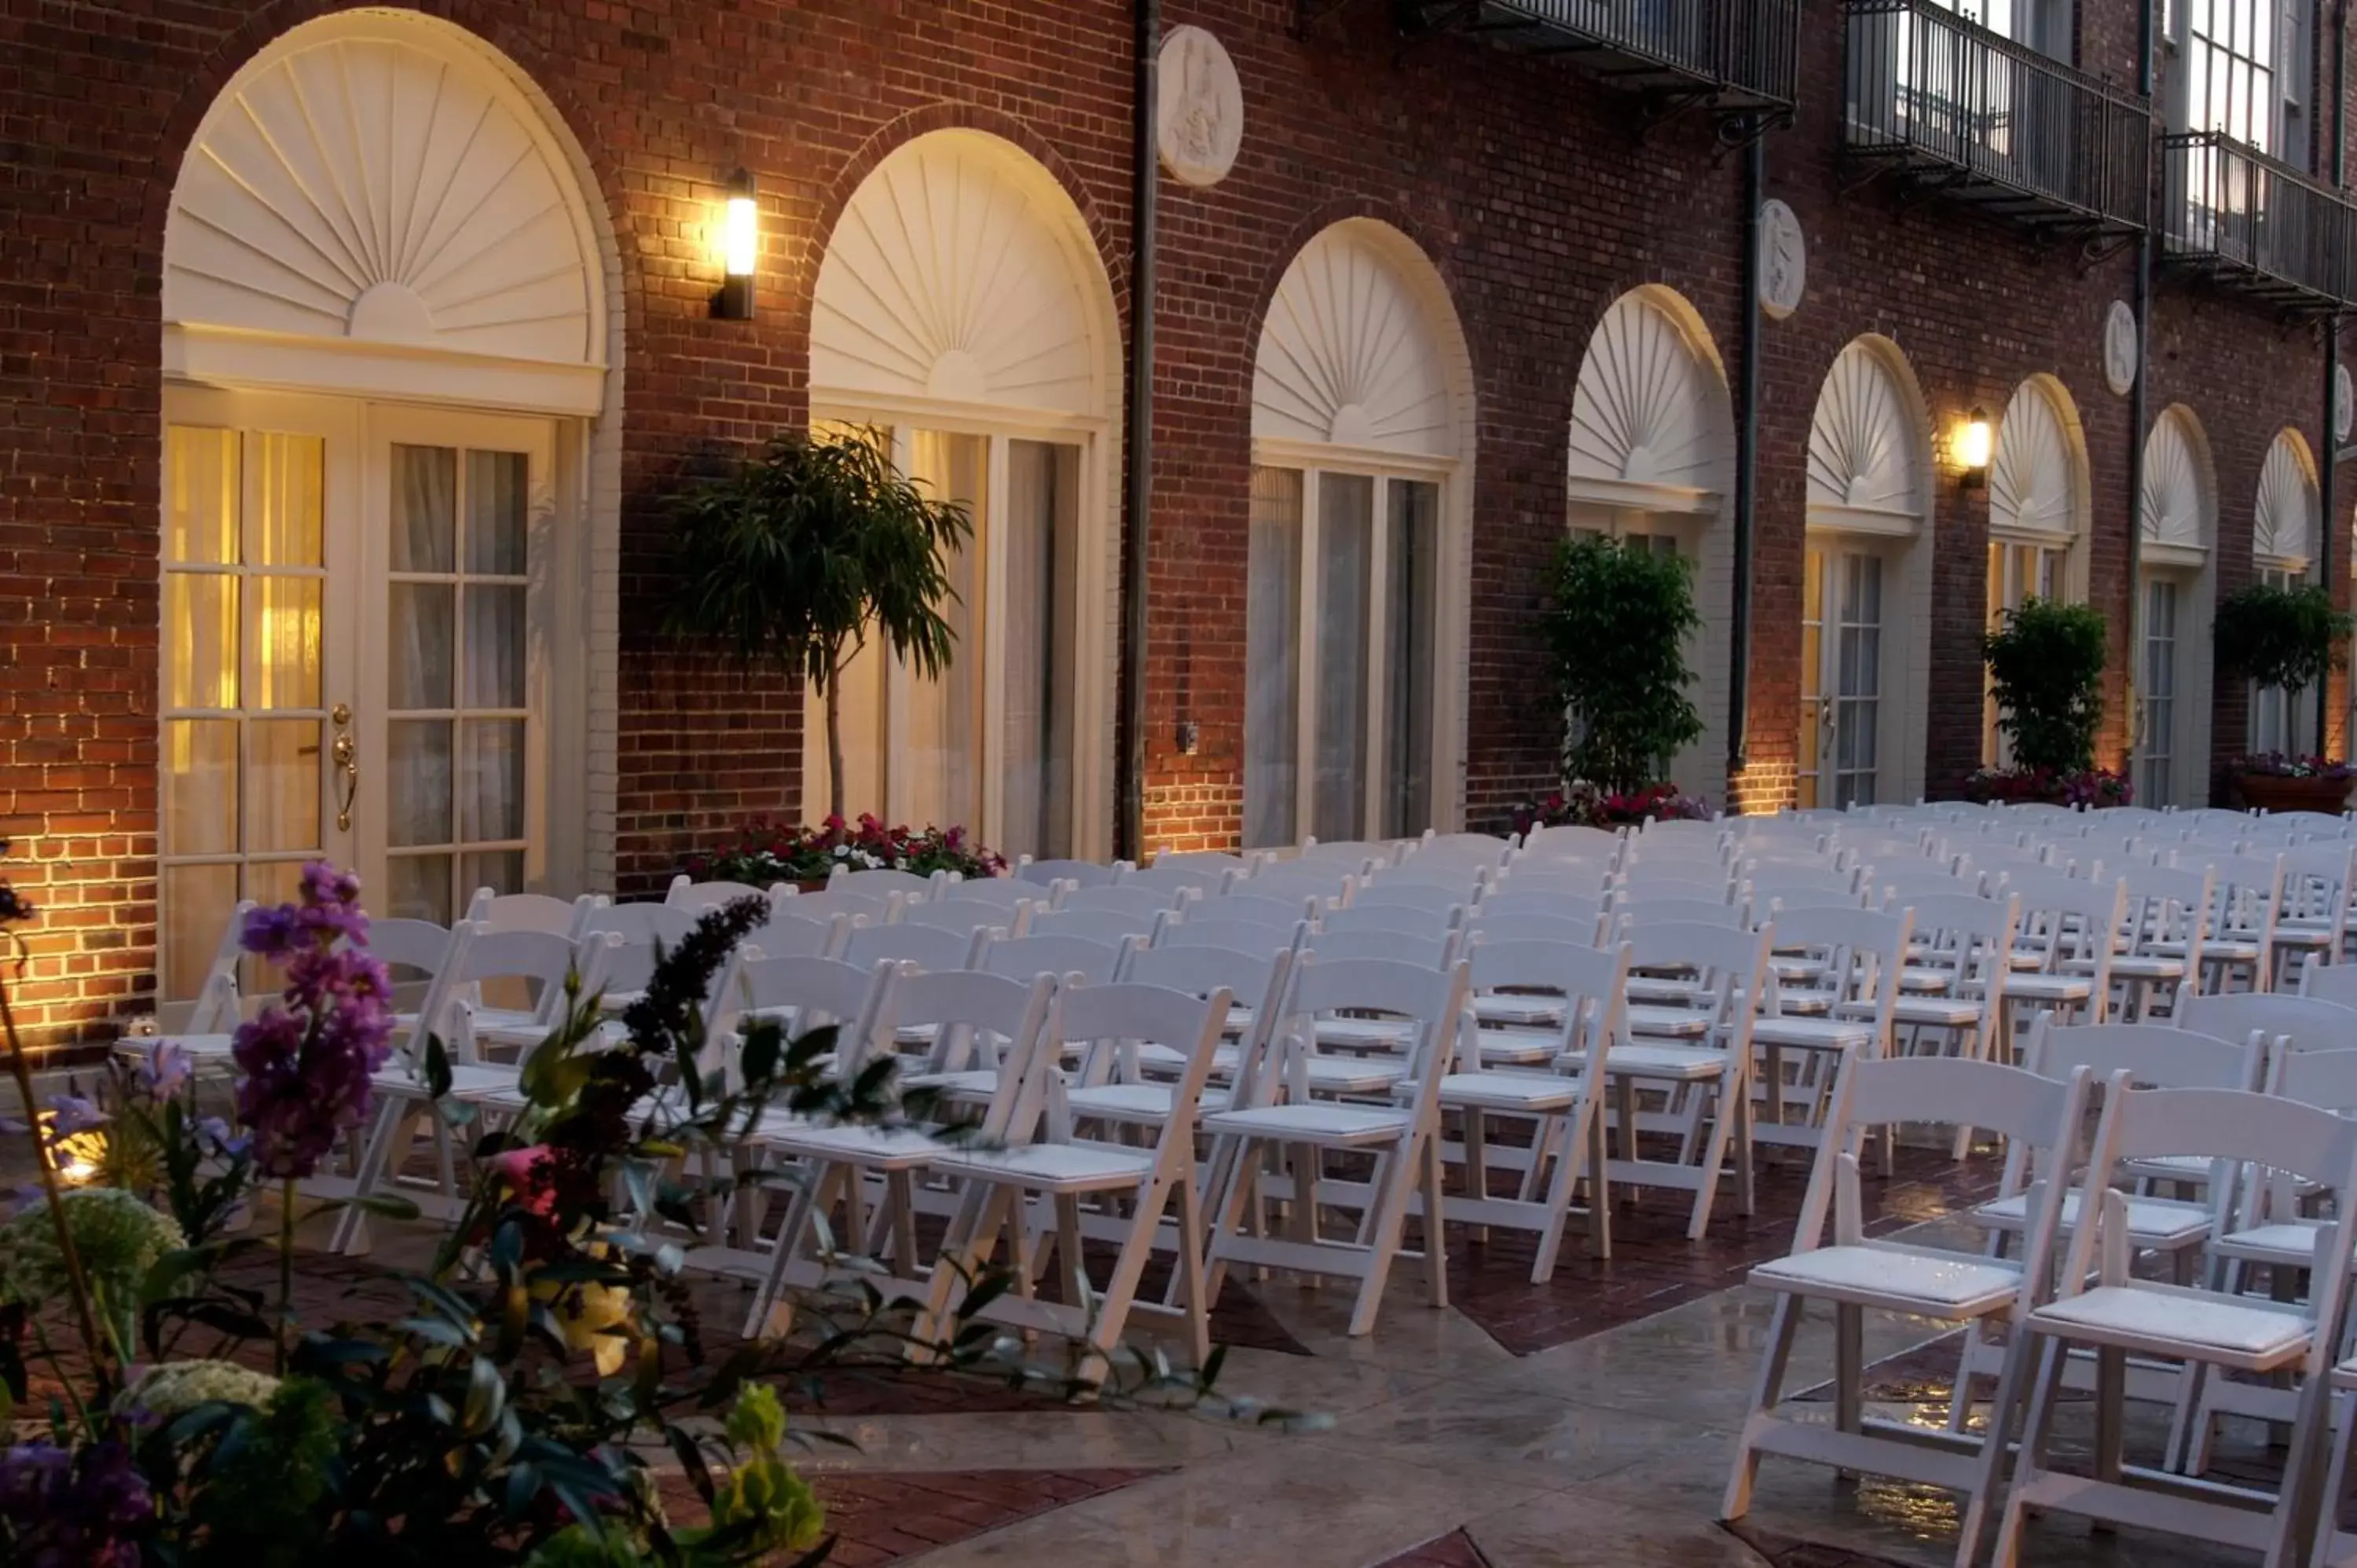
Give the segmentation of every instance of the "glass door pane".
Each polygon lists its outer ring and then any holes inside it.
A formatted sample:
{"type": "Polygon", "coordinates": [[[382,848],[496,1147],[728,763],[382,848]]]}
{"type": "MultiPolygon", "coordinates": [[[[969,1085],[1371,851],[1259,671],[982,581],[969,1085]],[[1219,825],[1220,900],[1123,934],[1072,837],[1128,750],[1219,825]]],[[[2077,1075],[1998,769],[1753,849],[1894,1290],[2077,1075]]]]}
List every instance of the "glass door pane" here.
{"type": "Polygon", "coordinates": [[[1389,480],[1388,553],[1385,618],[1387,693],[1384,835],[1400,838],[1417,836],[1434,824],[1433,728],[1438,541],[1439,486],[1427,481],[1389,480]]]}
{"type": "Polygon", "coordinates": [[[1078,520],[1079,447],[1016,439],[1009,442],[1005,570],[1004,715],[998,778],[1003,791],[999,852],[1059,859],[1071,854],[1078,520]]]}
{"type": "Polygon", "coordinates": [[[1244,740],[1243,844],[1247,847],[1288,846],[1297,842],[1297,792],[1299,775],[1299,616],[1305,476],[1299,469],[1256,467],[1252,473],[1247,607],[1247,688],[1244,740]]]}
{"type": "Polygon", "coordinates": [[[1364,833],[1369,693],[1367,674],[1372,575],[1374,479],[1370,476],[1319,473],[1317,648],[1311,833],[1323,841],[1354,839],[1364,833]]]}
{"type": "Polygon", "coordinates": [[[383,914],[447,923],[462,916],[475,890],[520,891],[525,884],[527,848],[527,648],[532,468],[529,452],[395,442],[390,447],[384,792],[383,823],[387,872],[383,914]]]}
{"type": "Polygon", "coordinates": [[[1826,728],[1824,623],[1824,552],[1813,543],[1805,549],[1802,628],[1800,727],[1796,747],[1796,804],[1801,810],[1813,809],[1821,804],[1819,785],[1826,728]]]}
{"type": "Polygon", "coordinates": [[[1881,559],[1873,553],[1849,553],[1841,557],[1834,758],[1836,771],[1833,804],[1840,807],[1874,802],[1878,773],[1881,615],[1881,559]]]}
{"type": "Polygon", "coordinates": [[[200,992],[228,916],[239,898],[276,899],[296,884],[302,861],[329,853],[325,799],[325,671],[328,655],[328,440],[314,433],[174,422],[167,426],[164,475],[159,971],[164,1002],[187,1002],[200,992]]]}

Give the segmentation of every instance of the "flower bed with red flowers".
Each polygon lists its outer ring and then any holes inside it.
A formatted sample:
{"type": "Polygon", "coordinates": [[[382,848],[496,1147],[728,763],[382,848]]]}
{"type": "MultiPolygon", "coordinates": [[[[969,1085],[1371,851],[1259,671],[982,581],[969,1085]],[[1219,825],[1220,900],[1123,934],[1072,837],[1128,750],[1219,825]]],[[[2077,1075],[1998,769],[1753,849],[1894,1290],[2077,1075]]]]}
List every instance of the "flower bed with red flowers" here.
{"type": "Polygon", "coordinates": [[[816,826],[790,826],[758,817],[740,830],[733,842],[685,857],[682,869],[698,880],[729,880],[761,887],[776,883],[825,880],[838,865],[853,870],[894,869],[922,875],[946,870],[971,879],[1006,875],[1005,859],[974,842],[963,827],[912,829],[903,826],[888,827],[875,815],[863,813],[854,824],[834,815],[816,826]]]}
{"type": "Polygon", "coordinates": [[[1964,798],[1984,804],[2047,803],[2094,809],[2130,805],[2134,789],[2126,774],[2099,768],[2072,772],[2050,768],[1980,768],[1965,781],[1964,798]]]}
{"type": "Polygon", "coordinates": [[[2293,756],[2278,752],[2235,757],[2227,766],[2228,774],[2291,779],[2311,779],[2338,780],[2357,779],[2357,761],[2338,760],[2319,756],[2293,756]]]}
{"type": "Polygon", "coordinates": [[[1524,834],[1535,827],[1586,826],[1614,827],[1663,820],[1706,820],[1713,814],[1706,801],[1683,793],[1674,782],[1660,782],[1634,791],[1609,792],[1581,781],[1540,800],[1524,802],[1514,811],[1514,831],[1524,834]]]}

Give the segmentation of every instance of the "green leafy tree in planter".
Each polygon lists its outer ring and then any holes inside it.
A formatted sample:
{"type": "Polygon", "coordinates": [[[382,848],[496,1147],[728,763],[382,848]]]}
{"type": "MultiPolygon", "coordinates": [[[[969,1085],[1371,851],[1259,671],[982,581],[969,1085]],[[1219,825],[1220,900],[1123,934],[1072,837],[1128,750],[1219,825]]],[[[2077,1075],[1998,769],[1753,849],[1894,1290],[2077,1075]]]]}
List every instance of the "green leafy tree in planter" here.
{"type": "Polygon", "coordinates": [[[675,510],[674,594],[667,619],[674,634],[724,639],[747,665],[767,661],[818,689],[823,701],[832,814],[845,813],[839,687],[843,670],[872,637],[924,678],[936,678],[952,664],[956,636],[940,607],[956,597],[949,576],[950,560],[971,538],[972,523],[963,506],[929,497],[894,467],[880,433],[866,430],[827,439],[791,430],[775,436],[761,455],[688,493],[675,510]]]}
{"type": "Polygon", "coordinates": [[[1656,555],[1592,534],[1564,541],[1553,564],[1543,628],[1551,653],[1556,694],[1569,724],[1562,759],[1566,775],[1616,793],[1638,790],[1655,781],[1667,759],[1704,733],[1700,716],[1685,692],[1693,674],[1684,660],[1684,639],[1702,624],[1693,598],[1690,562],[1676,555],[1656,555]]]}
{"type": "Polygon", "coordinates": [[[2107,660],[2106,622],[2092,607],[2034,597],[2007,614],[2001,626],[1985,634],[1983,648],[1999,711],[1998,727],[2010,738],[2016,768],[2076,774],[2093,768],[2095,736],[2103,713],[2101,676],[2107,660]]]}
{"type": "Polygon", "coordinates": [[[2213,629],[2215,658],[2220,670],[2248,678],[2261,686],[2295,692],[2320,682],[2341,660],[2357,619],[2333,608],[2329,589],[2318,583],[2288,587],[2256,583],[2222,600],[2217,607],[2213,629]]]}

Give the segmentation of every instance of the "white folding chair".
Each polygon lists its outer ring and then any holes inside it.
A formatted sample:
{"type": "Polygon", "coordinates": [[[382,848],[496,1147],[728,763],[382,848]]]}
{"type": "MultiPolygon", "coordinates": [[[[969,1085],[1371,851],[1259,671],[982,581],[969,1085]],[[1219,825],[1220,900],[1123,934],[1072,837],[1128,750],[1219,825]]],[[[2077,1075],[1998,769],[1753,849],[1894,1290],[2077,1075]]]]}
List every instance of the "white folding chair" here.
{"type": "MultiPolygon", "coordinates": [[[[1857,908],[1827,907],[1788,908],[1779,905],[1770,911],[1779,952],[1804,956],[1815,972],[1806,983],[1781,979],[1770,985],[1752,1026],[1754,1045],[1761,1058],[1755,1070],[1765,1114],[1754,1120],[1754,1142],[1813,1147],[1818,1143],[1841,1052],[1856,1052],[1879,1058],[1893,1054],[1896,1005],[1912,926],[1912,911],[1886,914],[1857,908]],[[1789,1082],[1786,1076],[1786,1053],[1797,1053],[1789,1082]],[[1809,1006],[1794,1006],[1805,995],[1809,1006]]],[[[1891,1140],[1885,1140],[1885,1162],[1892,1157],[1891,1140]]]]}
{"type": "Polygon", "coordinates": [[[987,876],[974,878],[951,878],[942,886],[936,897],[927,902],[953,905],[963,901],[994,907],[1006,915],[1051,908],[1056,898],[1077,888],[1059,883],[1042,886],[1028,880],[1006,876],[987,876]]]}
{"type": "Polygon", "coordinates": [[[244,899],[233,905],[183,1027],[168,1036],[175,1044],[199,1060],[228,1058],[234,1032],[242,1019],[238,972],[244,954],[241,942],[246,917],[258,907],[255,900],[244,899]]]}
{"type": "Polygon", "coordinates": [[[840,889],[831,885],[828,889],[815,893],[799,895],[791,903],[792,912],[805,918],[823,919],[841,915],[874,925],[888,925],[898,922],[908,901],[906,895],[898,892],[879,895],[840,889]]]}
{"type": "Polygon", "coordinates": [[[2136,865],[2123,868],[2126,897],[2126,920],[2111,964],[2111,979],[2121,994],[2126,1022],[2147,1017],[2153,994],[2201,990],[2208,913],[2215,888],[2210,870],[2136,865]]]}
{"type": "Polygon", "coordinates": [[[1073,937],[1100,941],[1134,937],[1146,946],[1158,945],[1164,927],[1178,920],[1179,917],[1167,909],[1143,916],[1100,909],[1035,910],[1030,919],[1028,935],[1034,937],[1073,937]]]}
{"type": "Polygon", "coordinates": [[[1109,865],[1068,858],[1035,860],[1026,856],[1015,867],[1014,877],[1050,889],[1060,884],[1069,884],[1073,888],[1082,890],[1114,885],[1125,871],[1134,868],[1129,862],[1118,861],[1109,865]]]}
{"type": "MultiPolygon", "coordinates": [[[[2072,1237],[2052,1298],[2023,1318],[2024,1342],[2040,1358],[2011,1489],[1994,1555],[1998,1568],[2014,1568],[2026,1516],[2060,1511],[2260,1552],[2266,1568],[2293,1568],[2305,1546],[2318,1498],[2316,1466],[2326,1435],[2331,1373],[2341,1340],[2349,1269],[2315,1270],[2305,1303],[2266,1301],[2134,1277],[2127,1198],[2109,1190],[2116,1170],[2132,1161],[2173,1155],[2255,1168],[2319,1185],[2344,1204],[2319,1243],[2321,1256],[2348,1257],[2347,1204],[2357,1197],[2357,1122],[2286,1100],[2231,1090],[2137,1090],[2115,1080],[2096,1135],[2088,1189],[2105,1192],[2103,1217],[2072,1237]],[[2214,1371],[2298,1377],[2300,1388],[2279,1489],[2186,1479],[2124,1463],[2119,1408],[2131,1354],[2183,1362],[2197,1380],[2214,1371]],[[2050,1462],[2054,1420],[2070,1351],[2093,1351],[2102,1369],[2093,1476],[2058,1472],[2050,1462]]],[[[2002,1411],[1992,1440],[2003,1441],[2002,1411]]]]}
{"type": "Polygon", "coordinates": [[[1003,1234],[1013,1237],[1018,1268],[1038,1269],[1021,1259],[1028,1194],[1051,1203],[1060,1300],[1051,1303],[1023,1294],[999,1293],[976,1316],[1063,1335],[1087,1347],[1080,1378],[1101,1380],[1134,1311],[1160,1312],[1161,1304],[1138,1299],[1138,1287],[1170,1209],[1176,1208],[1178,1310],[1199,1365],[1210,1354],[1209,1294],[1204,1286],[1205,1241],[1192,1128],[1186,1118],[1170,1117],[1148,1148],[1078,1137],[1071,1126],[1056,1064],[1064,1054],[1155,1044],[1178,1054],[1186,1063],[1171,1091],[1174,1104],[1193,1104],[1203,1090],[1231,1000],[1224,990],[1204,999],[1176,990],[1131,983],[1059,989],[1047,1023],[1022,1064],[1017,1106],[1000,1147],[952,1147],[934,1161],[934,1171],[966,1184],[931,1274],[928,1314],[918,1337],[954,1321],[1003,1234]],[[1082,1199],[1101,1204],[1093,1219],[1119,1235],[1118,1249],[1104,1282],[1092,1283],[1084,1254],[1082,1199]]]}
{"type": "Polygon", "coordinates": [[[996,934],[996,927],[983,926],[963,930],[905,924],[861,927],[852,929],[845,939],[841,957],[862,969],[887,959],[912,965],[927,973],[974,970],[996,934]]]}
{"type": "Polygon", "coordinates": [[[750,897],[766,897],[774,907],[794,896],[796,889],[791,885],[780,881],[763,887],[741,882],[720,879],[698,882],[684,874],[675,875],[668,888],[664,903],[699,915],[750,897]]]}
{"type": "Polygon", "coordinates": [[[787,900],[776,907],[762,925],[756,928],[745,940],[759,946],[770,957],[833,957],[839,953],[856,918],[839,914],[821,918],[806,916],[794,907],[800,900],[787,900]]]}
{"type": "Polygon", "coordinates": [[[587,929],[587,918],[602,901],[597,895],[585,894],[570,900],[535,893],[497,894],[488,886],[476,891],[466,918],[488,932],[520,929],[545,931],[572,938],[578,938],[587,929]]]}
{"type": "Polygon", "coordinates": [[[2059,1012],[2074,1021],[2099,1025],[2107,1015],[2112,966],[2128,901],[2125,881],[2089,882],[2050,873],[2009,876],[2007,885],[2017,897],[2019,914],[2014,973],[2007,980],[2007,1001],[2018,1008],[2059,1012]]]}
{"type": "Polygon", "coordinates": [[[1132,883],[1125,883],[1110,886],[1084,887],[1067,893],[1057,908],[1060,913],[1103,912],[1150,919],[1189,908],[1200,891],[1187,885],[1158,886],[1132,883]]]}
{"type": "Polygon", "coordinates": [[[1025,981],[1039,973],[1049,973],[1060,981],[1073,976],[1088,985],[1112,984],[1124,978],[1125,968],[1140,943],[1135,936],[1106,942],[1078,935],[1032,935],[992,941],[979,957],[980,971],[1025,981]]]}
{"type": "Polygon", "coordinates": [[[987,901],[946,897],[904,907],[897,929],[927,928],[967,936],[986,929],[1009,937],[1026,935],[1034,906],[1031,900],[1023,900],[1010,908],[987,901]]]}
{"type": "MultiPolygon", "coordinates": [[[[838,1195],[845,1204],[847,1234],[858,1244],[865,1232],[860,1213],[868,1176],[881,1178],[886,1199],[876,1219],[878,1239],[888,1238],[889,1270],[904,1280],[920,1277],[917,1252],[915,1177],[952,1146],[916,1125],[819,1124],[760,1128],[755,1138],[765,1152],[802,1164],[770,1256],[770,1268],[748,1310],[744,1336],[756,1338],[769,1326],[786,1287],[823,1283],[834,1248],[823,1241],[824,1215],[838,1195]]],[[[1042,974],[1027,983],[968,971],[914,975],[904,972],[893,986],[888,1013],[875,1021],[879,1037],[915,1026],[943,1040],[990,1034],[1006,1042],[1009,1060],[1027,1063],[1045,1024],[1055,982],[1042,974]]],[[[985,1146],[1030,1133],[1016,1114],[1025,1073],[1004,1072],[974,1132],[985,1146]]],[[[866,1063],[847,1061],[842,1070],[856,1074],[866,1063]]]]}
{"type": "Polygon", "coordinates": [[[948,871],[920,874],[888,868],[855,869],[846,863],[838,863],[832,872],[825,891],[832,894],[851,893],[870,897],[883,897],[897,894],[912,902],[937,897],[952,878],[948,871]]]}
{"type": "MultiPolygon", "coordinates": [[[[1377,961],[1322,962],[1305,955],[1294,967],[1285,1017],[1257,1061],[1239,1061],[1237,1098],[1231,1107],[1201,1117],[1205,1134],[1235,1141],[1223,1167],[1232,1173],[1214,1221],[1205,1295],[1214,1300],[1227,1265],[1269,1266],[1360,1282],[1347,1332],[1354,1337],[1371,1333],[1393,1262],[1399,1252],[1411,1195],[1422,1187],[1427,1214],[1443,1211],[1437,1097],[1469,989],[1468,968],[1461,962],[1447,969],[1377,961]],[[1286,1084],[1287,1066],[1308,1052],[1321,1017],[1370,1011],[1414,1021],[1405,1077],[1418,1086],[1405,1102],[1383,1107],[1312,1100],[1297,1079],[1286,1084]],[[1376,1162],[1368,1203],[1348,1240],[1326,1238],[1319,1229],[1326,1204],[1322,1166],[1329,1153],[1372,1154],[1376,1162]],[[1262,1149],[1280,1150],[1291,1164],[1287,1234],[1267,1235],[1259,1213],[1268,1188],[1255,1155],[1262,1149]]],[[[1440,1225],[1426,1226],[1422,1255],[1433,1305],[1446,1306],[1447,1284],[1440,1225]]]]}
{"type": "MultiPolygon", "coordinates": [[[[2013,1068],[1967,1058],[1931,1057],[1877,1059],[1853,1055],[1843,1065],[1791,1255],[1753,1268],[1749,1283],[1777,1294],[1773,1319],[1720,1513],[1728,1521],[1747,1514],[1760,1457],[1770,1455],[1951,1489],[1962,1497],[1955,1563],[1972,1568],[1989,1513],[1999,1503],[2007,1444],[1865,1415],[1864,1315],[1868,1309],[2014,1329],[2049,1294],[2061,1183],[2040,1179],[2027,1246],[2019,1261],[1970,1255],[1923,1241],[1871,1239],[1867,1235],[1858,1156],[1867,1133],[1904,1122],[1987,1128],[1999,1132],[2042,1171],[2067,1163],[2080,1134],[2090,1079],[2084,1070],[2055,1082],[2013,1068]],[[1835,1399],[1832,1423],[1783,1413],[1784,1386],[1805,1304],[1829,1302],[1835,1312],[1835,1399]]],[[[2001,1432],[2028,1369],[2018,1330],[1999,1377],[1994,1425],[2001,1432]]]]}

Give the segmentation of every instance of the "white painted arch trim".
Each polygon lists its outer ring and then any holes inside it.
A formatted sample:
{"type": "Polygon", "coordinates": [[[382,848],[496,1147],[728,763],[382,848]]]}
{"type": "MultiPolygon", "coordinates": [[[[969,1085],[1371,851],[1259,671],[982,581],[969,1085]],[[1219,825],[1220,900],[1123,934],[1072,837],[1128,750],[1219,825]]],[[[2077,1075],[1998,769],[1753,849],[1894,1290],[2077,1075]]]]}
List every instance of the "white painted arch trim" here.
{"type": "Polygon", "coordinates": [[[1806,533],[1835,549],[1845,541],[1871,542],[1885,563],[1881,729],[1877,787],[1880,800],[1899,803],[1920,799],[1925,788],[1930,714],[1929,684],[1934,590],[1931,515],[1934,467],[1930,411],[1911,365],[1895,340],[1868,333],[1845,346],[1827,371],[1813,414],[1808,455],[1806,533]]]}
{"type": "Polygon", "coordinates": [[[2206,435],[2196,415],[2182,403],[2163,410],[2147,440],[2143,456],[2139,519],[2142,558],[2154,563],[2200,567],[2214,542],[2216,524],[2215,478],[2206,435]]]}
{"type": "Polygon", "coordinates": [[[1734,586],[1731,528],[1725,526],[1733,471],[1734,434],[1732,404],[1723,360],[1699,313],[1685,297],[1663,285],[1644,285],[1622,294],[1606,308],[1591,336],[1575,381],[1565,491],[1577,526],[1591,526],[1598,510],[1609,509],[1625,532],[1635,514],[1662,520],[1694,546],[1695,601],[1704,623],[1685,650],[1705,734],[1673,760],[1677,781],[1687,791],[1723,806],[1727,782],[1729,623],[1734,586]]]}
{"type": "MultiPolygon", "coordinates": [[[[1074,853],[1101,859],[1112,853],[1116,691],[1114,664],[1120,637],[1122,334],[1111,283],[1081,209],[1052,171],[1012,140],[963,126],[921,134],[888,153],[855,188],[829,236],[813,288],[811,353],[811,418],[1085,443],[1078,594],[1100,612],[1077,616],[1074,707],[1083,727],[1074,751],[1074,853]]],[[[823,757],[815,708],[806,705],[805,759],[823,757]]],[[[821,808],[820,772],[805,766],[805,815],[821,808]]]]}
{"type": "Polygon", "coordinates": [[[1378,219],[1355,216],[1320,229],[1288,262],[1271,297],[1255,356],[1253,412],[1254,463],[1426,478],[1442,482],[1442,538],[1435,644],[1439,660],[1433,713],[1436,825],[1446,831],[1464,825],[1477,403],[1470,350],[1447,283],[1425,251],[1405,231],[1378,219]]]}
{"type": "Polygon", "coordinates": [[[1896,344],[1875,334],[1855,339],[1836,356],[1822,384],[1812,422],[1807,457],[1807,503],[1810,526],[1909,536],[1922,528],[1931,464],[1927,418],[1910,371],[1896,344]]]}
{"type": "MultiPolygon", "coordinates": [[[[274,40],[240,70],[208,110],[184,158],[167,220],[162,311],[167,325],[246,333],[245,358],[279,349],[278,384],[301,384],[300,344],[449,352],[484,360],[597,372],[605,364],[607,305],[597,224],[576,171],[577,156],[519,69],[470,33],[414,12],[366,7],[306,23],[274,40]]],[[[402,356],[322,352],[316,371],[324,390],[346,392],[374,371],[397,383],[402,356]]],[[[579,375],[557,381],[576,390],[544,400],[577,413],[579,375]]],[[[184,363],[216,350],[210,341],[179,348],[184,363]]],[[[388,383],[362,389],[395,396],[406,389],[388,383]]]]}
{"type": "Polygon", "coordinates": [[[2304,435],[2287,427],[2277,434],[2271,444],[2262,467],[2255,505],[2253,550],[2255,564],[2262,568],[2304,573],[2314,557],[2319,498],[2316,463],[2304,435]]]}
{"type": "Polygon", "coordinates": [[[1997,432],[1989,480],[1989,530],[1993,537],[2069,546],[2067,593],[2072,598],[2083,600],[2088,591],[2087,542],[2091,524],[2090,478],[2083,430],[2073,399],[2058,378],[2041,371],[2024,380],[2010,397],[1997,432]]]}
{"type": "MultiPolygon", "coordinates": [[[[622,258],[587,153],[545,93],[523,69],[483,38],[442,19],[397,7],[347,9],[299,25],[268,43],[235,74],[204,115],[176,182],[165,235],[163,368],[168,379],[229,387],[481,407],[557,417],[556,479],[560,506],[580,524],[585,548],[571,557],[576,579],[563,587],[585,632],[584,657],[565,671],[552,717],[564,731],[551,782],[550,891],[566,894],[614,886],[618,834],[621,431],[624,396],[622,258]],[[497,213],[501,231],[487,233],[468,212],[450,217],[492,252],[507,252],[508,229],[543,247],[536,274],[521,291],[486,287],[430,334],[402,330],[401,302],[388,293],[360,313],[361,334],[352,332],[354,295],[339,328],[318,308],[290,321],[268,292],[197,274],[253,249],[221,227],[285,225],[261,192],[227,192],[219,182],[232,166],[253,169],[258,150],[223,127],[253,124],[323,59],[377,66],[377,81],[437,80],[449,104],[468,100],[504,140],[467,142],[468,149],[504,145],[525,180],[504,188],[540,196],[524,223],[511,204],[497,213]],[[543,310],[512,308],[528,294],[543,310]]],[[[414,273],[437,231],[430,220],[407,250],[375,250],[378,260],[412,263],[404,285],[431,305],[442,277],[414,273]]],[[[445,142],[422,179],[402,189],[414,207],[422,190],[438,189],[447,208],[460,159],[445,142]]],[[[298,225],[333,224],[334,198],[326,196],[293,216],[298,225]]],[[[395,136],[380,156],[417,145],[395,136]]]]}

